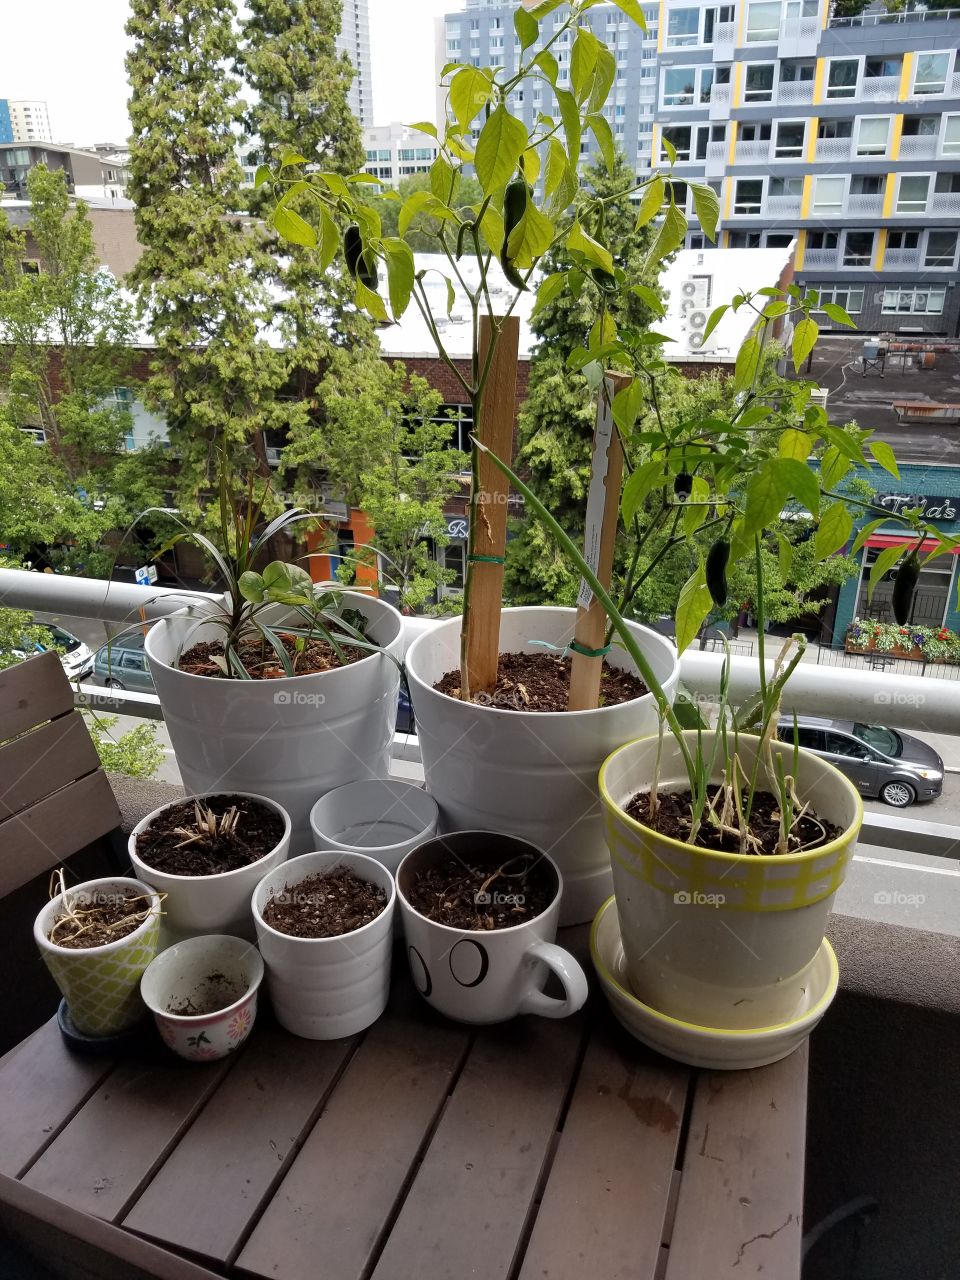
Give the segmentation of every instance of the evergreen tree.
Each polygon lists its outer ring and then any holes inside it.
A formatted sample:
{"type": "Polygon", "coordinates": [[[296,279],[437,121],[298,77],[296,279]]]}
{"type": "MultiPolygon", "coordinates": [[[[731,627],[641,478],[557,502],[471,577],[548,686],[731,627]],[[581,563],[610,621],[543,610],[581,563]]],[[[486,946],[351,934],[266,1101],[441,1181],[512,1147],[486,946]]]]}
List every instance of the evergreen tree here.
{"type": "Polygon", "coordinates": [[[261,246],[240,212],[242,171],[236,153],[237,132],[244,110],[237,78],[230,70],[238,56],[235,0],[132,0],[127,32],[135,42],[126,62],[131,85],[131,197],[135,203],[137,232],[145,252],[131,275],[157,349],[147,390],[150,403],[167,417],[171,442],[178,458],[177,497],[181,510],[194,513],[221,451],[231,471],[244,475],[255,469],[268,476],[263,433],[282,419],[283,364],[265,338],[270,302],[262,281],[261,246]]]}
{"type": "MultiPolygon", "coordinates": [[[[582,537],[596,416],[596,397],[584,375],[567,370],[566,360],[575,347],[584,347],[606,297],[589,277],[577,298],[566,291],[535,314],[530,324],[538,342],[531,355],[528,392],[518,420],[518,464],[523,477],[570,535],[582,537]]],[[[540,522],[528,519],[514,525],[515,536],[508,544],[505,591],[512,604],[573,602],[580,582],[540,522]]],[[[636,210],[627,197],[605,205],[605,229],[611,245],[619,247],[614,257],[635,284],[652,285],[644,276],[644,263],[654,234],[650,226],[635,231],[636,210]]],[[[637,180],[623,153],[618,151],[612,172],[600,163],[587,172],[594,193],[604,199],[629,190],[637,180]]],[[[625,313],[617,311],[617,323],[645,327],[653,314],[640,298],[631,295],[625,313]]],[[[544,275],[558,268],[560,263],[548,257],[541,263],[544,275]]]]}

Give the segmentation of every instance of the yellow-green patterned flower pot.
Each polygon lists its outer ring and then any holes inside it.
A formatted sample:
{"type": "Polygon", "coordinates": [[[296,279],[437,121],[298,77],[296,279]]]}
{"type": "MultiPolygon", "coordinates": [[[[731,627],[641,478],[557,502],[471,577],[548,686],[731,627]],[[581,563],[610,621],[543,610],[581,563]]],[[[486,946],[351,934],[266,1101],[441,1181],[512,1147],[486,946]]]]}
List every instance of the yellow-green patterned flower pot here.
{"type": "MultiPolygon", "coordinates": [[[[660,835],[625,813],[634,794],[647,790],[654,775],[658,739],[650,736],[624,745],[609,756],[600,770],[599,781],[627,970],[635,996],[658,1011],[689,1023],[726,1028],[749,1028],[788,1021],[803,993],[805,978],[820,949],[832,903],[852,857],[862,821],[861,797],[846,777],[819,756],[800,751],[797,794],[820,817],[839,829],[839,836],[815,850],[785,855],[738,855],[714,852],[660,835]]],[[[660,791],[686,790],[688,781],[677,742],[669,732],[664,735],[660,775],[660,791]]],[[[756,758],[757,737],[739,736],[739,755],[749,777],[756,758]]],[[[792,767],[792,745],[773,743],[788,772],[792,767]]],[[[710,760],[714,734],[703,733],[703,754],[710,760]]],[[[697,750],[697,734],[692,730],[685,735],[691,753],[697,750]]],[[[722,766],[718,766],[713,781],[722,781],[722,766]]]]}
{"type": "Polygon", "coordinates": [[[136,879],[119,877],[90,880],[66,891],[69,899],[82,903],[111,894],[121,894],[132,890],[151,899],[151,913],[136,930],[115,942],[89,948],[67,948],[51,943],[49,934],[62,908],[63,894],[52,899],[37,916],[34,927],[34,936],[42,957],[66,1001],[72,1021],[79,1031],[89,1036],[104,1036],[119,1033],[132,1027],[145,1012],[139,989],[141,975],[157,953],[160,915],[160,898],[153,889],[136,879]]]}

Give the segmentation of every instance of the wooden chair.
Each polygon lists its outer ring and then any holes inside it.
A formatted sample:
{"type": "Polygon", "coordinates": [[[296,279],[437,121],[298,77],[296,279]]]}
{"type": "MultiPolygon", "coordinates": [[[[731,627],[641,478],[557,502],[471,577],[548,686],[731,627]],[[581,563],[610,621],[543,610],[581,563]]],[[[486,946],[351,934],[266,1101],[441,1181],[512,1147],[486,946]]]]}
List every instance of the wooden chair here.
{"type": "Polygon", "coordinates": [[[68,884],[116,873],[127,865],[118,807],[80,712],[74,708],[74,694],[56,652],[48,653],[0,671],[0,934],[6,983],[4,1018],[0,1026],[0,1054],[54,1013],[60,997],[38,954],[32,936],[33,920],[48,896],[50,873],[64,865],[68,884]]]}

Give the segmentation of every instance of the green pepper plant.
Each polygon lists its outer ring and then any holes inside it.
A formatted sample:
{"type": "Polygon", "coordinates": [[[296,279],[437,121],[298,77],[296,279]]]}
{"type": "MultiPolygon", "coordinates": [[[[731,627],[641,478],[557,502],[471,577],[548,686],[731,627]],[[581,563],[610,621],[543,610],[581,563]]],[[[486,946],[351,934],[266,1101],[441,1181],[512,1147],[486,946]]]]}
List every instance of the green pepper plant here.
{"type": "MultiPolygon", "coordinates": [[[[364,193],[377,180],[364,172],[348,176],[310,170],[310,158],[292,151],[279,155],[276,168],[261,166],[256,184],[272,183],[277,197],[271,220],[278,233],[289,242],[317,249],[326,268],[342,250],[346,269],[354,282],[356,305],[382,324],[400,320],[411,305],[421,313],[438,351],[468,399],[477,423],[503,323],[529,288],[540,260],[548,253],[566,265],[539,284],[535,306],[542,307],[567,288],[576,296],[589,289],[598,302],[593,334],[599,347],[617,338],[617,326],[604,299],[631,287],[646,301],[657,297],[649,288],[627,280],[605,229],[605,210],[612,201],[635,200],[639,227],[663,215],[649,257],[653,266],[682,246],[688,224],[670,173],[653,172],[610,197],[599,198],[584,181],[579,166],[582,138],[591,134],[610,172],[616,161],[614,136],[603,111],[616,77],[616,56],[591,28],[587,15],[601,0],[526,0],[514,13],[515,32],[521,51],[510,67],[479,68],[454,60],[442,70],[448,91],[446,120],[441,130],[428,121],[412,126],[437,140],[440,152],[430,171],[430,189],[413,192],[400,205],[397,236],[384,236],[380,217],[364,193]],[[418,268],[408,240],[422,217],[429,218],[437,253],[443,256],[448,314],[455,302],[455,283],[467,296],[473,334],[468,372],[447,352],[425,283],[426,270],[418,268]],[[529,126],[511,109],[521,90],[528,94],[536,85],[548,105],[529,126]],[[512,292],[505,303],[493,300],[490,271],[496,259],[512,292]],[[474,173],[484,198],[466,205],[458,198],[464,176],[474,173]],[[569,43],[569,82],[562,80],[556,47],[569,43]],[[489,320],[493,338],[481,360],[480,318],[489,320]],[[385,268],[389,309],[376,287],[385,268]],[[477,265],[477,275],[463,270],[467,260],[477,265]]],[[[461,639],[461,697],[470,699],[469,674],[464,660],[470,630],[475,524],[470,524],[461,639]]],[[[706,183],[688,182],[701,227],[713,240],[720,208],[715,193],[706,183]]],[[[613,0],[626,18],[645,27],[639,0],[613,0]]],[[[472,450],[473,501],[479,498],[478,451],[472,450]]],[[[676,153],[666,140],[663,145],[671,165],[676,153]]]]}

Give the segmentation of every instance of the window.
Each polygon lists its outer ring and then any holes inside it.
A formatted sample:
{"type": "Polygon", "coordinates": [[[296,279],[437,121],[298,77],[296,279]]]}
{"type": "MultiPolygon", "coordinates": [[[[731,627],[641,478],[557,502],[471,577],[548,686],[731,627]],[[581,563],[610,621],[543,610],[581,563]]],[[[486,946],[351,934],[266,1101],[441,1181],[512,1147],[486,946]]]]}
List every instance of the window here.
{"type": "Polygon", "coordinates": [[[818,126],[818,139],[848,139],[852,137],[852,121],[848,119],[838,120],[820,119],[818,126]]]}
{"type": "Polygon", "coordinates": [[[904,137],[915,137],[919,136],[934,137],[938,134],[940,117],[936,115],[926,116],[908,116],[904,118],[902,133],[904,137]]]}
{"type": "Polygon", "coordinates": [[[669,67],[664,74],[664,81],[663,102],[665,106],[687,106],[694,105],[696,90],[696,69],[691,67],[685,68],[669,67]]]}
{"type": "Polygon", "coordinates": [[[952,268],[956,257],[958,233],[951,230],[939,231],[928,231],[924,263],[928,267],[943,267],[952,268]]]}
{"type": "MultiPolygon", "coordinates": [[[[689,161],[691,144],[691,129],[687,127],[664,127],[662,136],[663,141],[671,143],[676,150],[678,161],[689,161]]],[[[663,160],[668,162],[667,149],[663,148],[663,160]]]]}
{"type": "Polygon", "coordinates": [[[870,266],[873,254],[874,238],[874,231],[847,231],[845,238],[843,257],[843,266],[870,266]]]}
{"type": "Polygon", "coordinates": [[[780,74],[781,83],[813,82],[815,75],[815,63],[811,62],[802,63],[785,60],[781,63],[780,74]]]}
{"type": "Polygon", "coordinates": [[[761,245],[761,233],[758,231],[730,231],[728,234],[728,247],[736,249],[751,248],[759,248],[761,245]]]}
{"type": "Polygon", "coordinates": [[[504,49],[504,40],[503,36],[491,36],[489,40],[489,47],[491,51],[498,51],[504,49]]]}
{"type": "Polygon", "coordinates": [[[945,296],[945,288],[909,288],[884,290],[882,308],[883,313],[910,314],[942,314],[945,296]]]}
{"type": "Polygon", "coordinates": [[[767,247],[774,248],[787,247],[796,237],[796,233],[792,231],[786,232],[768,232],[765,243],[767,247]]]}
{"type": "MultiPolygon", "coordinates": [[[[824,751],[824,739],[823,730],[797,725],[796,730],[796,740],[801,748],[814,751],[824,751]]],[[[777,729],[778,737],[783,741],[790,744],[794,743],[794,724],[781,724],[777,729]]]]}
{"type": "Polygon", "coordinates": [[[899,77],[902,67],[902,62],[901,58],[887,59],[876,57],[869,57],[865,59],[864,70],[864,79],[899,77]]]}
{"type": "Polygon", "coordinates": [[[774,196],[794,197],[798,202],[802,195],[803,185],[803,177],[770,177],[768,195],[774,196]]]}
{"type": "Polygon", "coordinates": [[[859,64],[857,59],[839,59],[830,61],[829,68],[827,94],[827,98],[850,98],[855,97],[859,64]]]}
{"type": "Polygon", "coordinates": [[[883,188],[884,178],[880,175],[856,175],[851,178],[850,191],[851,195],[881,195],[883,188]]]}
{"type": "Polygon", "coordinates": [[[944,156],[960,156],[960,115],[949,115],[944,118],[942,152],[944,156]]]}
{"type": "Polygon", "coordinates": [[[750,43],[776,43],[779,35],[780,15],[782,6],[780,2],[771,3],[766,0],[753,0],[748,7],[746,41],[750,43]]]}
{"type": "Polygon", "coordinates": [[[859,121],[859,127],[857,145],[857,156],[885,155],[887,149],[890,121],[889,117],[862,117],[859,121]]]}
{"type": "Polygon", "coordinates": [[[740,127],[739,137],[741,141],[769,141],[771,136],[771,123],[743,122],[740,127]]]}
{"type": "Polygon", "coordinates": [[[919,246],[919,231],[911,230],[899,230],[891,229],[888,233],[887,248],[894,250],[916,250],[919,246]]]}
{"type": "Polygon", "coordinates": [[[667,21],[667,34],[666,43],[667,47],[678,47],[698,44],[699,38],[700,8],[678,8],[670,10],[667,21]]]}
{"type": "Polygon", "coordinates": [[[839,233],[831,231],[810,231],[808,234],[808,248],[815,250],[837,250],[839,242],[839,233]]]}
{"type": "Polygon", "coordinates": [[[825,733],[826,749],[828,753],[845,757],[866,760],[874,760],[873,754],[865,745],[844,734],[827,731],[825,733]]]}
{"type": "Polygon", "coordinates": [[[896,207],[896,213],[923,213],[926,209],[930,179],[928,175],[901,175],[899,182],[899,188],[896,207]]]}
{"type": "Polygon", "coordinates": [[[816,290],[819,295],[819,301],[816,310],[821,311],[824,303],[834,303],[842,307],[851,315],[859,314],[862,310],[865,289],[861,286],[816,284],[808,287],[816,290]]]}
{"type": "Polygon", "coordinates": [[[778,123],[777,128],[775,154],[777,158],[802,158],[803,154],[805,135],[805,123],[801,121],[788,121],[778,123]]]}
{"type": "Polygon", "coordinates": [[[747,64],[744,96],[746,101],[771,101],[774,81],[774,64],[747,64]]]}
{"type": "Polygon", "coordinates": [[[761,213],[763,191],[763,181],[759,179],[737,179],[735,187],[734,213],[748,215],[761,213]]]}
{"type": "Polygon", "coordinates": [[[915,94],[939,94],[944,93],[951,55],[947,53],[922,53],[917,55],[914,88],[915,94]]]}
{"type": "Polygon", "coordinates": [[[838,213],[842,212],[843,203],[846,181],[845,177],[835,176],[815,178],[814,186],[813,213],[838,213]]]}

